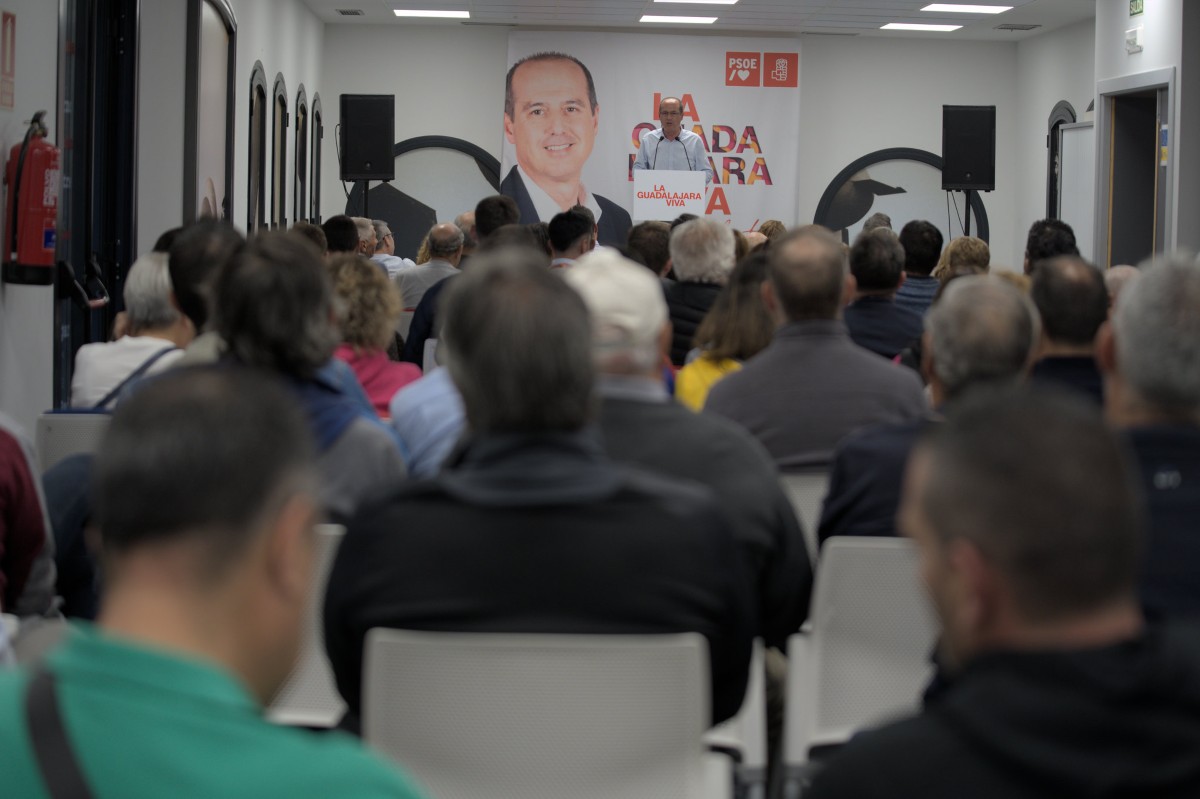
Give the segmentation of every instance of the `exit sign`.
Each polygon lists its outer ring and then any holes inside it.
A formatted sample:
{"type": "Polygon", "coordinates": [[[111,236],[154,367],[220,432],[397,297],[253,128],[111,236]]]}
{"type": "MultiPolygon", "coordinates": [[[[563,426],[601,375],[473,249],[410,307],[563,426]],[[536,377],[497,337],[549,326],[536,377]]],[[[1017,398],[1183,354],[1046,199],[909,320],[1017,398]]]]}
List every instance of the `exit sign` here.
{"type": "Polygon", "coordinates": [[[1141,15],[1144,10],[1144,0],[1129,0],[1129,12],[1130,16],[1141,15]]]}

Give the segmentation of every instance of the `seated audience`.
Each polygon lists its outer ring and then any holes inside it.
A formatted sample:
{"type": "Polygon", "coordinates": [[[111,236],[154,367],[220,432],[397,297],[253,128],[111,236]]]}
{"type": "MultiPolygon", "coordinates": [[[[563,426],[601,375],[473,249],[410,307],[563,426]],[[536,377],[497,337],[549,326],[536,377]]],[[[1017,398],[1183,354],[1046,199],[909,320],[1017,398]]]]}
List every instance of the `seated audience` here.
{"type": "Polygon", "coordinates": [[[462,436],[466,423],[462,399],[447,369],[439,366],[425,376],[399,391],[389,404],[390,422],[401,444],[410,475],[415,478],[432,477],[439,471],[462,436]]]}
{"type": "Polygon", "coordinates": [[[71,408],[112,409],[125,386],[145,375],[162,371],[183,355],[183,350],[196,335],[191,321],[172,305],[168,255],[152,252],[137,259],[128,272],[123,294],[127,323],[127,334],[113,342],[86,344],[77,351],[71,389],[71,408]]]}
{"type": "Polygon", "coordinates": [[[359,250],[360,244],[359,228],[354,218],[344,215],[336,215],[323,222],[322,228],[327,240],[328,254],[347,253],[355,253],[359,250]]]}
{"type": "Polygon", "coordinates": [[[328,243],[323,229],[318,225],[305,221],[299,221],[292,225],[289,231],[293,233],[298,234],[309,240],[317,249],[320,255],[324,257],[328,255],[328,243]]]}
{"type": "Polygon", "coordinates": [[[1030,376],[1035,383],[1053,384],[1079,392],[1099,405],[1103,403],[1103,385],[1094,355],[1095,335],[1108,316],[1108,295],[1100,270],[1076,256],[1060,256],[1039,262],[1032,276],[1030,295],[1041,317],[1042,336],[1037,359],[1030,376]]]}
{"type": "Polygon", "coordinates": [[[1111,267],[1103,273],[1109,300],[1109,308],[1110,316],[1115,307],[1121,292],[1126,285],[1138,277],[1140,273],[1136,267],[1128,265],[1117,265],[1111,267]]]}
{"type": "Polygon", "coordinates": [[[982,390],[992,391],[1026,379],[1038,338],[1038,315],[1027,298],[996,276],[965,276],[951,282],[925,318],[926,331],[922,365],[936,415],[911,421],[870,427],[844,439],[835,454],[817,537],[822,544],[833,535],[895,536],[896,519],[904,470],[914,444],[927,425],[940,418],[940,413],[972,392],[982,390]]]}
{"type": "Polygon", "coordinates": [[[474,252],[478,244],[478,239],[475,220],[477,213],[473,210],[462,212],[454,218],[454,223],[464,234],[463,254],[459,264],[461,270],[466,262],[474,252]]]}
{"type": "Polygon", "coordinates": [[[1200,538],[1197,534],[1197,521],[1200,517],[1200,313],[1200,263],[1190,254],[1181,252],[1167,259],[1141,266],[1141,275],[1123,290],[1111,323],[1102,327],[1097,340],[1097,358],[1105,375],[1105,413],[1111,424],[1123,429],[1134,453],[1149,522],[1149,535],[1141,572],[1140,593],[1145,611],[1153,616],[1195,618],[1200,616],[1200,538]]]}
{"type": "Polygon", "coordinates": [[[190,319],[197,334],[175,366],[181,367],[216,361],[225,349],[219,334],[209,326],[210,310],[213,304],[212,291],[217,275],[234,255],[245,246],[245,239],[230,224],[210,219],[202,219],[185,228],[170,247],[169,264],[173,304],[190,319]]]}
{"type": "MultiPolygon", "coordinates": [[[[458,274],[458,265],[461,258],[463,242],[463,235],[460,229],[452,223],[443,223],[433,226],[428,235],[430,250],[430,260],[411,269],[401,271],[397,275],[395,281],[404,302],[404,310],[415,310],[427,290],[434,285],[447,277],[458,274]]],[[[398,331],[407,338],[408,325],[404,323],[398,331]]]]}
{"type": "Polygon", "coordinates": [[[386,270],[389,277],[393,277],[402,270],[416,266],[412,260],[395,255],[395,240],[388,223],[382,220],[376,219],[372,221],[376,239],[375,252],[371,256],[371,260],[383,266],[386,270]]]}
{"type": "Polygon", "coordinates": [[[738,263],[697,330],[694,343],[700,354],[678,371],[675,381],[675,397],[694,412],[701,410],[713,384],[726,375],[741,368],[742,364],[765,348],[770,343],[775,326],[762,301],[762,285],[767,278],[767,253],[755,253],[738,263]]]}
{"type": "Polygon", "coordinates": [[[892,230],[892,223],[889,215],[882,212],[877,212],[872,214],[864,221],[861,233],[865,233],[877,229],[892,230]]]}
{"type": "Polygon", "coordinates": [[[581,298],[531,250],[505,249],[475,256],[470,270],[454,280],[445,297],[442,341],[448,352],[446,367],[462,394],[471,436],[436,478],[404,485],[351,523],[332,569],[325,605],[325,642],[339,691],[349,706],[348,727],[360,711],[364,636],[374,626],[456,631],[632,634],[696,631],[707,637],[712,665],[713,721],[725,720],[739,708],[746,685],[751,639],[758,623],[731,531],[711,493],[702,487],[616,466],[605,457],[594,433],[585,429],[593,409],[589,314],[581,298]]]}
{"type": "MultiPolygon", "coordinates": [[[[17,423],[5,414],[0,413],[0,611],[21,617],[50,615],[55,610],[55,542],[40,481],[39,469],[32,443],[17,423]]],[[[0,751],[13,751],[0,746],[0,751]]]]}
{"type": "Polygon", "coordinates": [[[327,268],[306,243],[288,233],[262,233],[252,240],[221,272],[215,290],[216,327],[226,344],[231,361],[277,374],[304,409],[317,444],[321,479],[319,490],[323,507],[336,519],[346,519],[362,505],[389,492],[405,475],[405,467],[396,440],[378,417],[352,374],[344,364],[331,358],[340,338],[334,319],[333,293],[327,268]]]}
{"type": "Polygon", "coordinates": [[[971,236],[961,236],[951,240],[944,248],[932,273],[943,285],[956,276],[966,274],[988,274],[990,269],[990,248],[984,240],[971,236]]]}
{"type": "Polygon", "coordinates": [[[672,230],[669,245],[671,264],[677,282],[667,284],[665,289],[673,330],[671,361],[675,366],[682,366],[701,322],[711,307],[735,264],[735,239],[729,226],[714,219],[701,218],[686,221],[672,230]]]}
{"type": "Polygon", "coordinates": [[[665,278],[670,269],[669,241],[671,228],[665,221],[646,221],[633,226],[628,234],[627,247],[632,257],[661,278],[665,278]]]}
{"type": "Polygon", "coordinates": [[[1024,258],[1024,274],[1032,275],[1040,261],[1059,256],[1080,256],[1073,230],[1065,221],[1049,218],[1036,221],[1032,224],[1028,234],[1024,258]]]}
{"type": "Polygon", "coordinates": [[[788,232],[788,228],[780,220],[768,219],[759,224],[758,230],[766,236],[770,241],[781,237],[788,232]]]}
{"type": "Polygon", "coordinates": [[[781,468],[798,469],[828,464],[839,441],[847,434],[872,423],[912,421],[927,412],[921,381],[912,370],[890,363],[852,343],[841,317],[842,308],[854,289],[854,277],[848,273],[840,241],[832,233],[815,225],[795,230],[772,244],[769,254],[768,277],[763,290],[764,304],[778,326],[772,343],[740,369],[713,385],[703,410],[733,419],[761,441],[781,468]]]}
{"type": "Polygon", "coordinates": [[[316,552],[312,528],[318,518],[312,448],[303,420],[291,399],[272,382],[237,369],[181,370],[152,382],[118,408],[98,456],[96,472],[97,517],[107,565],[107,594],[98,626],[74,624],[63,644],[33,671],[0,674],[0,751],[4,752],[5,796],[139,797],[168,795],[204,797],[325,796],[418,797],[417,789],[393,767],[341,734],[318,735],[265,722],[261,710],[289,677],[303,640],[308,592],[314,581],[316,552]]]}
{"type": "Polygon", "coordinates": [[[596,247],[597,228],[592,212],[584,206],[575,206],[552,217],[548,225],[548,231],[552,269],[567,267],[573,264],[576,260],[596,247]]]}
{"type": "Polygon", "coordinates": [[[529,223],[522,226],[535,238],[537,249],[545,253],[548,257],[553,258],[554,254],[550,239],[549,222],[538,221],[538,222],[529,223]]]}
{"type": "Polygon", "coordinates": [[[520,214],[516,201],[506,195],[498,194],[483,198],[477,203],[474,213],[474,239],[479,243],[490,237],[497,229],[509,225],[517,225],[520,220],[520,214]]]}
{"type": "Polygon", "coordinates": [[[915,450],[907,474],[899,524],[920,550],[921,574],[941,623],[941,654],[952,678],[947,688],[915,718],[856,736],[819,771],[805,799],[873,799],[887,797],[1023,799],[1030,797],[1200,796],[1200,775],[1195,746],[1200,737],[1200,713],[1193,699],[1200,680],[1200,645],[1193,630],[1147,628],[1135,597],[1138,565],[1143,539],[1136,495],[1123,446],[1085,402],[1061,394],[1001,393],[968,401],[915,450]]]}
{"type": "Polygon", "coordinates": [[[897,289],[905,280],[904,264],[905,252],[897,236],[889,228],[877,227],[859,234],[851,248],[849,256],[850,271],[856,282],[855,299],[844,311],[844,320],[852,340],[858,345],[889,359],[893,358],[922,332],[922,316],[897,304],[894,299],[897,289]]]}
{"type": "Polygon", "coordinates": [[[597,369],[597,392],[600,397],[600,428],[606,453],[615,460],[678,479],[693,480],[711,488],[731,523],[753,580],[752,589],[758,601],[759,635],[769,645],[786,651],[786,638],[797,631],[806,618],[811,587],[811,568],[799,523],[780,483],[773,462],[760,444],[740,427],[716,416],[693,414],[670,401],[659,370],[670,341],[670,328],[660,283],[640,267],[609,249],[582,258],[566,275],[566,281],[582,295],[591,314],[593,359],[597,369]]]}
{"type": "Polygon", "coordinates": [[[334,258],[329,265],[335,295],[340,301],[338,308],[338,326],[341,333],[341,341],[333,356],[350,366],[377,412],[385,417],[388,412],[388,404],[399,389],[420,378],[422,370],[411,364],[390,361],[385,350],[393,337],[393,332],[401,311],[401,299],[395,287],[373,264],[358,256],[341,255],[334,258]]]}
{"type": "Polygon", "coordinates": [[[895,296],[896,305],[922,315],[928,311],[940,286],[940,281],[932,274],[941,255],[944,237],[936,226],[926,220],[914,220],[907,223],[900,232],[899,239],[905,253],[904,265],[905,277],[895,296]]]}
{"type": "MultiPolygon", "coordinates": [[[[357,254],[365,258],[372,258],[376,250],[377,240],[376,230],[372,220],[364,217],[351,217],[355,224],[358,236],[357,254]]],[[[386,271],[386,267],[380,264],[380,268],[386,271]]]]}

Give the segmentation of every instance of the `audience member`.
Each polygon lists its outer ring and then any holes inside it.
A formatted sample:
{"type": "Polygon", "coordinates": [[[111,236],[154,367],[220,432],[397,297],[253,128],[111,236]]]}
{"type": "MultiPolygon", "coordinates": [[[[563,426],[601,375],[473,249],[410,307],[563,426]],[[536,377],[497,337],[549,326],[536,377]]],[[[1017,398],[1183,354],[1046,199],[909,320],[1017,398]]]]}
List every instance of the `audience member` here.
{"type": "Polygon", "coordinates": [[[1097,338],[1097,357],[1105,377],[1105,412],[1111,423],[1124,430],[1134,454],[1149,521],[1148,545],[1141,574],[1140,591],[1144,609],[1153,616],[1200,617],[1200,538],[1196,533],[1196,521],[1200,516],[1200,313],[1200,264],[1191,254],[1180,252],[1169,258],[1142,266],[1140,277],[1125,286],[1110,325],[1103,326],[1097,338]]]}
{"type": "Polygon", "coordinates": [[[169,253],[174,241],[183,230],[183,227],[175,227],[167,230],[160,234],[152,248],[152,252],[169,253]]]}
{"type": "Polygon", "coordinates": [[[841,309],[854,290],[854,277],[848,274],[840,241],[830,232],[815,225],[793,231],[772,245],[763,299],[778,328],[772,343],[739,370],[714,384],[703,409],[735,420],[759,439],[782,469],[828,465],[838,442],[847,434],[868,424],[911,420],[925,414],[926,406],[920,379],[910,370],[890,363],[852,343],[841,319],[841,309]]]}
{"type": "Polygon", "coordinates": [[[340,337],[334,319],[333,293],[327,268],[306,243],[288,233],[261,233],[220,273],[215,294],[216,325],[234,362],[276,373],[305,411],[318,448],[321,479],[319,488],[322,505],[334,518],[346,519],[365,503],[384,494],[405,476],[405,468],[395,439],[379,419],[348,367],[331,358],[340,337]]]}
{"type": "Polygon", "coordinates": [[[360,240],[358,227],[354,219],[345,215],[336,215],[323,222],[322,228],[327,240],[328,254],[347,253],[356,253],[359,249],[360,240]]]}
{"type": "Polygon", "coordinates": [[[98,627],[73,624],[65,643],[30,673],[0,673],[0,751],[5,752],[4,783],[6,796],[143,796],[168,794],[184,797],[334,796],[417,797],[417,789],[383,761],[341,734],[317,735],[265,722],[261,710],[282,685],[297,658],[305,629],[306,595],[315,580],[314,523],[317,519],[311,442],[293,402],[272,382],[234,368],[180,370],[148,385],[117,410],[100,451],[95,477],[98,520],[107,568],[107,594],[98,627]]]}
{"type": "Polygon", "coordinates": [[[1115,265],[1104,272],[1104,279],[1108,295],[1109,309],[1110,316],[1115,307],[1120,294],[1124,287],[1137,278],[1140,273],[1136,267],[1128,265],[1115,265]]]}
{"type": "MultiPolygon", "coordinates": [[[[429,262],[400,272],[395,280],[401,294],[404,311],[414,311],[429,288],[447,277],[458,274],[458,268],[461,258],[464,237],[460,229],[452,223],[441,223],[432,227],[428,235],[431,258],[429,262]]],[[[397,331],[407,340],[412,316],[401,318],[397,331]]]]}
{"type": "Polygon", "coordinates": [[[896,294],[895,301],[898,306],[922,315],[927,312],[941,284],[932,274],[941,255],[943,244],[943,235],[936,226],[926,220],[913,220],[904,225],[898,237],[905,253],[904,265],[905,277],[896,294]]]}
{"type": "Polygon", "coordinates": [[[317,249],[319,254],[323,257],[327,256],[329,248],[324,230],[318,225],[305,221],[299,221],[292,225],[289,231],[302,236],[311,242],[317,249]]]}
{"type": "Polygon", "coordinates": [[[335,295],[340,301],[338,309],[338,324],[341,334],[341,342],[333,355],[351,367],[375,409],[382,417],[387,415],[390,401],[398,390],[420,378],[422,370],[409,363],[396,363],[389,360],[385,349],[392,340],[401,309],[400,297],[394,285],[369,262],[359,256],[339,255],[329,265],[335,295]]]}
{"type": "Polygon", "coordinates": [[[365,258],[372,258],[376,250],[377,242],[375,228],[371,220],[364,217],[352,217],[355,224],[358,237],[358,244],[355,253],[365,258]]]}
{"type": "Polygon", "coordinates": [[[125,307],[127,334],[113,342],[85,344],[77,351],[71,385],[70,405],[74,408],[112,409],[125,386],[145,375],[161,371],[183,355],[183,350],[195,336],[195,329],[190,319],[179,311],[171,302],[172,291],[167,253],[152,252],[139,257],[131,267],[126,279],[123,295],[125,307]]]}
{"type": "Polygon", "coordinates": [[[862,233],[856,238],[849,255],[850,270],[856,282],[855,300],[843,311],[845,324],[853,341],[860,346],[887,358],[893,358],[922,333],[922,315],[898,305],[894,300],[896,291],[905,279],[904,264],[905,252],[897,236],[888,228],[878,227],[862,233]]]}
{"type": "Polygon", "coordinates": [[[230,224],[205,217],[183,229],[171,246],[169,265],[173,304],[191,321],[197,337],[188,345],[183,357],[177,361],[176,367],[212,362],[218,359],[224,349],[220,336],[208,326],[213,287],[216,277],[230,259],[245,247],[245,239],[230,224]]]}
{"type": "Polygon", "coordinates": [[[516,202],[510,197],[498,194],[485,197],[477,203],[474,214],[475,238],[478,244],[490,236],[494,231],[503,226],[517,224],[520,220],[520,214],[516,202]]]}
{"type": "Polygon", "coordinates": [[[552,269],[568,267],[576,260],[596,247],[596,225],[592,211],[582,206],[576,206],[557,214],[550,221],[548,227],[551,260],[550,265],[552,269]]]}
{"type": "Polygon", "coordinates": [[[943,285],[955,276],[988,274],[990,267],[990,248],[984,240],[971,236],[961,236],[951,240],[944,249],[932,274],[943,285]]]}
{"type": "Polygon", "coordinates": [[[711,493],[697,485],[626,470],[606,460],[594,435],[584,429],[592,412],[593,371],[587,310],[579,296],[527,249],[477,255],[472,266],[447,289],[442,339],[447,350],[447,368],[463,396],[471,437],[437,478],[404,486],[352,523],[333,565],[325,607],[325,641],[339,690],[349,706],[348,727],[360,710],[364,636],[371,627],[494,632],[597,633],[701,632],[709,641],[715,722],[729,717],[741,705],[756,617],[732,535],[711,493]]]}
{"type": "Polygon", "coordinates": [[[463,233],[464,239],[462,259],[460,261],[460,268],[462,268],[464,263],[474,252],[478,244],[475,220],[475,210],[462,212],[454,218],[454,223],[463,233]]]}
{"type": "Polygon", "coordinates": [[[759,231],[750,231],[742,233],[749,247],[749,253],[753,253],[764,249],[769,245],[769,240],[767,236],[759,231]]]}
{"type": "Polygon", "coordinates": [[[1030,375],[1036,383],[1055,384],[1081,393],[1100,405],[1103,401],[1103,385],[1094,355],[1095,335],[1108,316],[1108,294],[1100,271],[1077,256],[1060,256],[1038,262],[1031,281],[1031,297],[1041,317],[1042,334],[1038,358],[1030,375]]]}
{"type": "Polygon", "coordinates": [[[800,526],[780,483],[773,462],[760,444],[740,427],[722,418],[691,413],[671,401],[661,378],[660,365],[670,342],[670,326],[660,284],[646,271],[609,249],[588,255],[566,273],[566,281],[583,296],[591,316],[593,360],[598,371],[597,388],[601,401],[599,421],[606,453],[615,460],[675,478],[699,482],[713,490],[732,527],[747,564],[758,606],[759,632],[768,645],[785,651],[787,637],[798,630],[806,617],[811,586],[811,568],[800,526]]]}
{"type": "Polygon", "coordinates": [[[682,366],[690,349],[698,327],[725,283],[734,265],[734,236],[729,226],[715,219],[699,218],[684,223],[672,231],[669,246],[672,267],[677,281],[667,285],[665,290],[673,331],[671,362],[676,366],[682,366]]]}
{"type": "Polygon", "coordinates": [[[447,369],[436,367],[420,379],[400,390],[393,398],[389,407],[391,424],[401,442],[410,475],[414,478],[428,478],[436,475],[461,439],[466,426],[466,419],[462,399],[447,369]]]}
{"type": "Polygon", "coordinates": [[[678,371],[675,381],[675,397],[685,406],[695,411],[701,410],[713,384],[726,375],[740,368],[745,361],[757,354],[770,344],[775,326],[762,301],[762,285],[767,278],[767,253],[755,253],[738,263],[697,330],[694,343],[700,354],[678,371]]]}
{"type": "Polygon", "coordinates": [[[538,222],[529,223],[522,226],[533,236],[536,244],[536,248],[545,253],[548,257],[553,258],[554,254],[550,239],[549,222],[538,221],[538,222]]]}
{"type": "MultiPolygon", "coordinates": [[[[0,413],[0,611],[21,617],[50,615],[55,610],[55,542],[39,477],[40,471],[31,441],[17,423],[5,414],[0,413]]],[[[11,748],[0,747],[4,751],[12,752],[11,748]]]]}
{"type": "Polygon", "coordinates": [[[1000,389],[1025,379],[1038,341],[1038,317],[1029,299],[996,276],[965,276],[950,283],[926,316],[922,366],[937,415],[906,422],[873,426],[847,437],[836,450],[818,532],[820,544],[833,535],[894,536],[904,470],[910,453],[922,431],[942,411],[973,391],[1000,389]]]}
{"type": "Polygon", "coordinates": [[[382,265],[386,270],[388,277],[393,278],[402,270],[414,267],[416,264],[410,259],[395,255],[395,240],[388,223],[382,220],[374,219],[372,223],[376,239],[375,252],[370,256],[372,260],[382,265]]]}
{"type": "Polygon", "coordinates": [[[758,228],[770,241],[781,237],[787,233],[788,229],[781,221],[773,219],[769,219],[763,221],[758,228]]]}
{"type": "Polygon", "coordinates": [[[735,228],[730,228],[734,238],[734,264],[740,261],[749,253],[751,246],[748,240],[743,232],[735,228]]]}
{"type": "Polygon", "coordinates": [[[633,257],[661,278],[665,278],[670,266],[669,242],[671,228],[667,223],[660,221],[646,221],[638,224],[631,228],[627,242],[627,246],[633,257]]]}
{"type": "Polygon", "coordinates": [[[1137,571],[1143,540],[1136,497],[1123,447],[1094,411],[1073,397],[1032,393],[988,395],[962,408],[915,450],[907,475],[899,524],[920,550],[921,575],[941,622],[941,654],[954,678],[918,717],[855,737],[821,769],[806,796],[812,799],[899,797],[1017,799],[1078,796],[1192,796],[1200,794],[1200,775],[1195,750],[1200,731],[1195,695],[1200,679],[1200,648],[1192,629],[1147,629],[1136,600],[1137,571]]]}
{"type": "Polygon", "coordinates": [[[892,230],[892,221],[888,214],[881,212],[876,212],[867,217],[863,224],[862,233],[877,229],[881,229],[892,230]]]}
{"type": "Polygon", "coordinates": [[[1024,274],[1032,275],[1040,261],[1059,256],[1080,256],[1072,228],[1061,220],[1049,218],[1035,221],[1029,230],[1024,257],[1024,274]]]}

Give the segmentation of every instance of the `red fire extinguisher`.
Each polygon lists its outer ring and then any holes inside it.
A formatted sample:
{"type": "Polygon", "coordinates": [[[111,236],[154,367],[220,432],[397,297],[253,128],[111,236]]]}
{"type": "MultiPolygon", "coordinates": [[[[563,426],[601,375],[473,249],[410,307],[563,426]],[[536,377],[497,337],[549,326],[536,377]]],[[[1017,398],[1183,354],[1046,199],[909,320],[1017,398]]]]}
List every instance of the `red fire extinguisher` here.
{"type": "Polygon", "coordinates": [[[47,285],[53,282],[54,275],[57,209],[60,177],[59,150],[44,140],[48,132],[44,122],[45,111],[39,111],[34,116],[22,143],[11,148],[5,175],[7,195],[3,267],[3,281],[13,283],[47,285]]]}

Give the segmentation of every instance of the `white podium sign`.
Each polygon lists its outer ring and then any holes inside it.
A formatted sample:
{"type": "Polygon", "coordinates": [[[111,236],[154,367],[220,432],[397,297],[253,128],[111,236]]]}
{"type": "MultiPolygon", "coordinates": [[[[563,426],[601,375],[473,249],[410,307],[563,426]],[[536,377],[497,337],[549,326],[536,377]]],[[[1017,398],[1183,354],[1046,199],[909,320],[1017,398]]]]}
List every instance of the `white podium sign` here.
{"type": "Polygon", "coordinates": [[[638,221],[656,220],[671,221],[681,214],[688,213],[703,216],[705,212],[705,173],[701,171],[673,170],[633,170],[634,184],[633,218],[638,221]]]}

